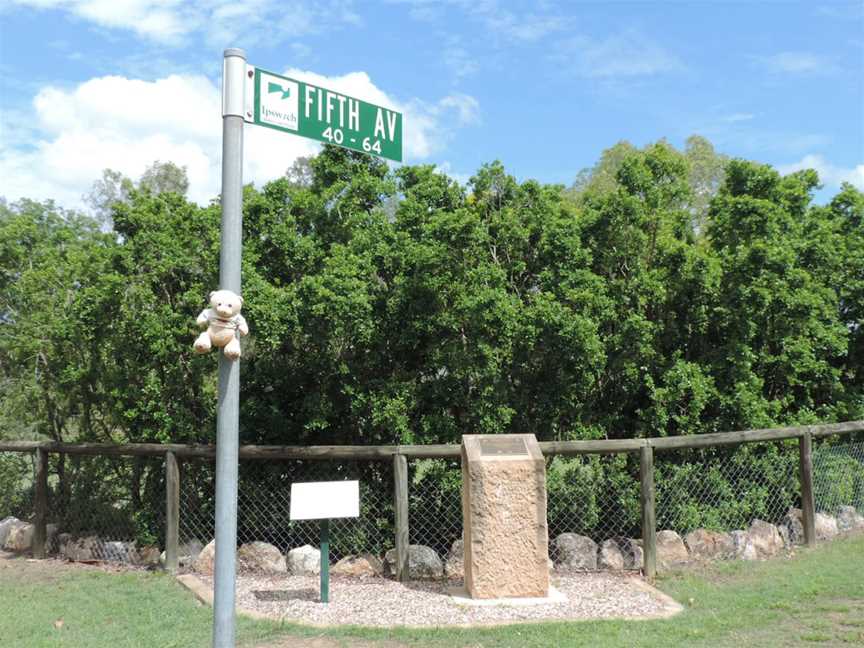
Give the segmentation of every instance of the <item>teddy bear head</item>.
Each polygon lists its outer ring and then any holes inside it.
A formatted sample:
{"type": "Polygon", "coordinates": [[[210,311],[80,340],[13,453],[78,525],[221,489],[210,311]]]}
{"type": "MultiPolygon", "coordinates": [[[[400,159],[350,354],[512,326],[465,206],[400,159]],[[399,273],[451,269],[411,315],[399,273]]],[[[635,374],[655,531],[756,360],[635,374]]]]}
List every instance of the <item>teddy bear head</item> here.
{"type": "Polygon", "coordinates": [[[219,290],[210,292],[210,305],[220,318],[224,319],[228,319],[240,313],[242,307],[243,301],[242,297],[229,290],[219,290]]]}

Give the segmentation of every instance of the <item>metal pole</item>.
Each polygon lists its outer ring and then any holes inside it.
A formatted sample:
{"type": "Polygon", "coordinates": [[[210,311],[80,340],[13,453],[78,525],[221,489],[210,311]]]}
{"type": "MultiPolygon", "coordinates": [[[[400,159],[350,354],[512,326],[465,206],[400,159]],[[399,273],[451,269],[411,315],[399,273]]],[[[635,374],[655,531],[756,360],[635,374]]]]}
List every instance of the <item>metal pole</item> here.
{"type": "MultiPolygon", "coordinates": [[[[239,409],[239,360],[230,360],[219,352],[219,375],[217,417],[214,599],[213,648],[233,648],[235,644],[235,600],[239,409]]],[[[224,51],[223,72],[223,133],[221,210],[220,288],[241,294],[242,206],[243,121],[246,60],[245,51],[238,49],[228,49],[224,51]]]]}

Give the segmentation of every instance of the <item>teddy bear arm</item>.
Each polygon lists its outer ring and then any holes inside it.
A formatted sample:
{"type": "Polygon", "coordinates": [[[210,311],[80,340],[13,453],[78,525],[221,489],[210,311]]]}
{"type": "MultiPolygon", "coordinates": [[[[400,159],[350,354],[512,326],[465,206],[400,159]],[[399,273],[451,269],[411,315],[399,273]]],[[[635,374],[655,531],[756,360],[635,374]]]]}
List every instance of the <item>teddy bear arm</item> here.
{"type": "Polygon", "coordinates": [[[248,335],[249,331],[249,327],[245,319],[242,315],[238,314],[237,317],[237,321],[239,333],[243,336],[248,335]]]}
{"type": "Polygon", "coordinates": [[[213,310],[209,308],[201,311],[196,320],[196,324],[201,328],[207,327],[209,321],[213,315],[213,310]]]}

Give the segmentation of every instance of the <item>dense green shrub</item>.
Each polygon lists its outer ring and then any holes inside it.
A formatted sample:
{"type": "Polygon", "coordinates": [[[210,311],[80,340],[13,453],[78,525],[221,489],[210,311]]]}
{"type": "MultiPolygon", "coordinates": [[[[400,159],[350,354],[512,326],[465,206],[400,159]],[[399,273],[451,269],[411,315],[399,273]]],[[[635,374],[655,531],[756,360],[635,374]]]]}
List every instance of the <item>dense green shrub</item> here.
{"type": "MultiPolygon", "coordinates": [[[[542,441],[676,435],[864,418],[864,194],[848,184],[825,206],[812,203],[819,179],[812,170],[782,176],[768,165],[711,157],[708,181],[693,168],[708,150],[702,141],[700,158],[662,142],[641,149],[620,146],[612,166],[602,165],[574,191],[510,176],[499,162],[482,166],[465,187],[428,166],[389,167],[379,160],[330,146],[309,163],[309,172],[244,190],[244,312],[252,327],[241,367],[241,442],[288,444],[458,443],[463,433],[532,432],[542,441]]],[[[198,207],[180,195],[131,185],[123,200],[112,207],[112,232],[86,216],[28,201],[0,207],[0,431],[59,441],[213,442],[217,383],[215,357],[193,354],[194,318],[218,280],[219,206],[198,207]]],[[[774,518],[795,502],[792,452],[775,448],[657,459],[659,524],[675,528],[743,526],[751,517],[774,518]]],[[[638,532],[637,466],[632,456],[551,462],[550,521],[593,535],[638,532]]],[[[161,519],[144,508],[160,504],[157,472],[107,468],[93,462],[67,473],[56,487],[69,524],[83,528],[99,514],[143,541],[157,536],[161,519]]],[[[452,468],[422,464],[412,470],[412,507],[428,511],[448,529],[458,517],[457,482],[452,468]]],[[[823,496],[857,497],[858,483],[840,476],[823,496]]],[[[373,542],[365,526],[350,544],[373,542]]],[[[391,512],[379,509],[374,524],[388,525],[391,512]]],[[[372,488],[387,481],[371,472],[364,477],[372,488]]],[[[252,496],[259,486],[251,475],[242,484],[252,496]]],[[[260,521],[241,521],[251,535],[260,521]]],[[[201,488],[202,511],[213,505],[201,488]]]]}

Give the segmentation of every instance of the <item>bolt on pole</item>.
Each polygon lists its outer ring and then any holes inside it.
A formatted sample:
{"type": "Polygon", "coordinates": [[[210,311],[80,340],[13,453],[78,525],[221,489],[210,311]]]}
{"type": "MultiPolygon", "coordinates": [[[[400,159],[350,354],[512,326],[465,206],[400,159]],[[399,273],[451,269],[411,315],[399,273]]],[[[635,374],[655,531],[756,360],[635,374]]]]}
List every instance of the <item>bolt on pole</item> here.
{"type": "MultiPolygon", "coordinates": [[[[235,644],[235,601],[239,422],[239,360],[229,360],[220,351],[217,414],[215,546],[213,648],[233,648],[235,644]]],[[[220,288],[241,294],[243,121],[246,56],[242,49],[228,49],[224,51],[222,108],[223,126],[221,214],[220,288]]]]}

